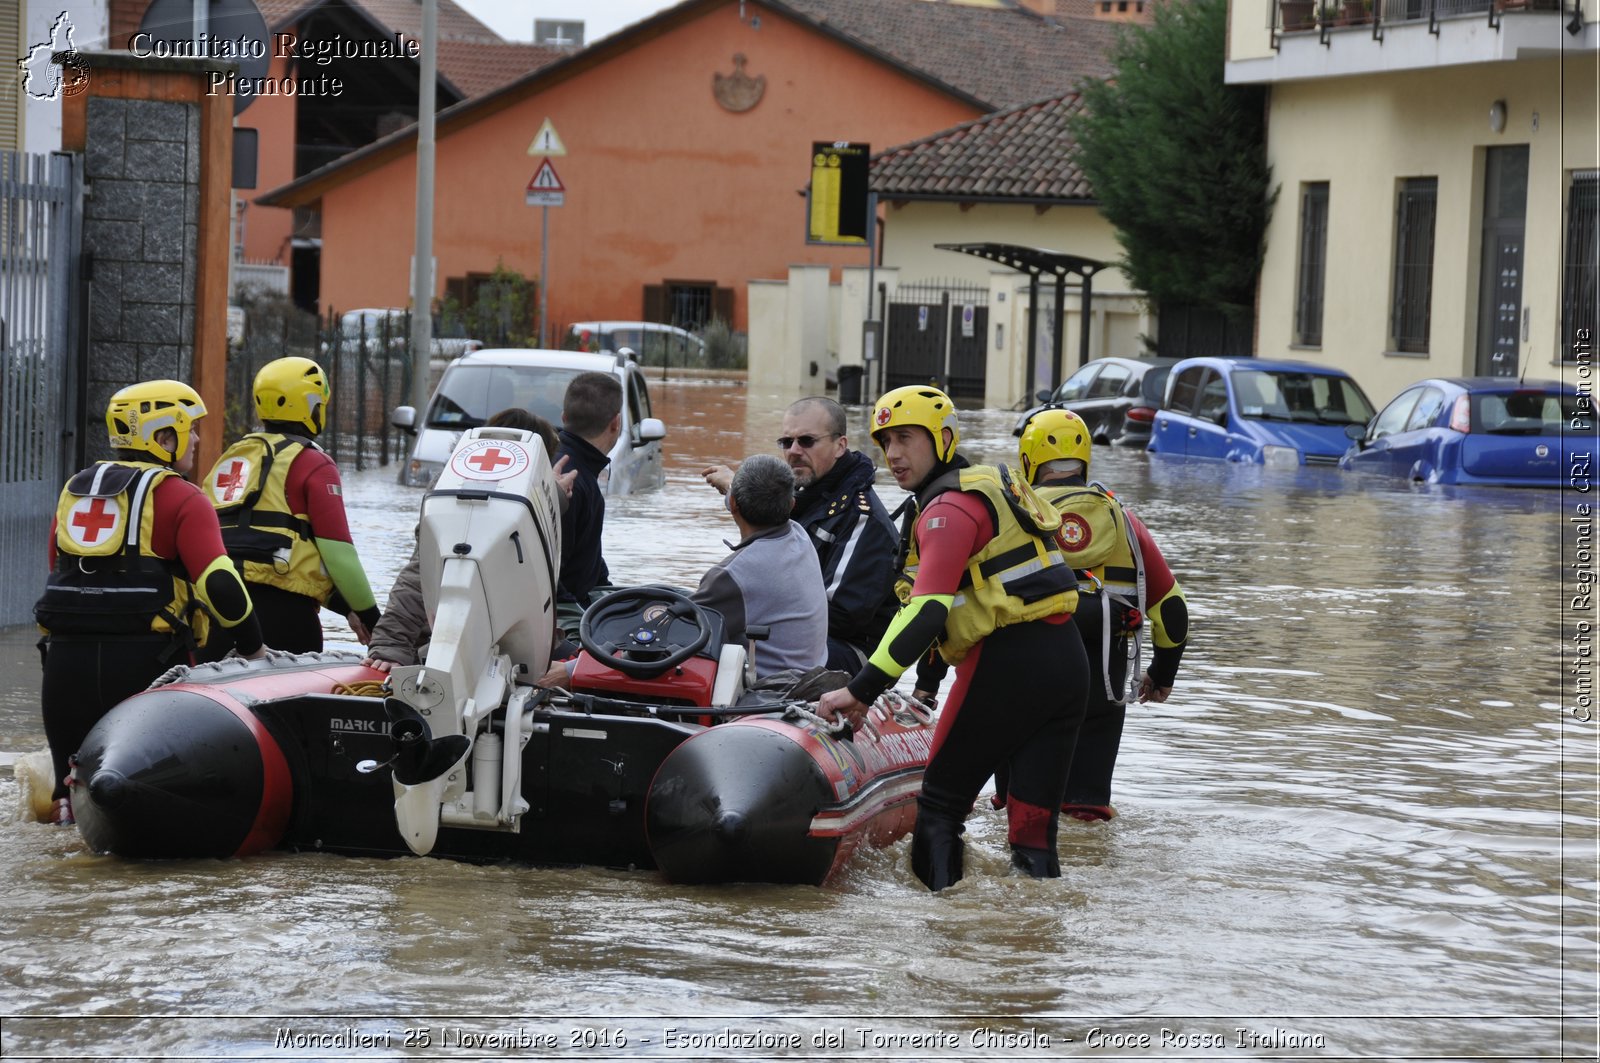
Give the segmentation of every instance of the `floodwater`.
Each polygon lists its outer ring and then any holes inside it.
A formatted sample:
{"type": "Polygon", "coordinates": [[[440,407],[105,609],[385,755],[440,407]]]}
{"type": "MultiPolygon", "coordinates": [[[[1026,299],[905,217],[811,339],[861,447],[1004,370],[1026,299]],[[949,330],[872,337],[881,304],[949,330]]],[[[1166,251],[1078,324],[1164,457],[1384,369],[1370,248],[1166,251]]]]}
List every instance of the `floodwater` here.
{"type": "MultiPolygon", "coordinates": [[[[1172,700],[1130,712],[1110,824],[1063,823],[1059,881],[1008,875],[1003,818],[982,802],[970,820],[967,880],[934,897],[909,872],[906,843],[862,856],[830,886],[674,888],[649,873],[276,854],[240,862],[131,863],[86,853],[76,833],[21,821],[16,782],[0,775],[0,1056],[26,1057],[851,1058],[1596,1058],[1596,733],[1563,685],[1564,510],[1556,493],[1355,486],[1337,469],[1284,470],[1192,463],[1098,447],[1094,471],[1147,519],[1187,591],[1195,631],[1172,700]]],[[[734,531],[698,468],[773,448],[785,399],[718,383],[656,384],[657,412],[669,425],[666,491],[610,503],[604,545],[615,580],[694,583],[734,531]]],[[[347,477],[356,541],[381,589],[407,553],[419,492],[394,487],[390,468],[347,477]]],[[[0,662],[22,684],[0,701],[0,751],[43,749],[26,633],[10,632],[0,662]]],[[[989,410],[963,417],[964,450],[977,460],[1010,457],[1014,414],[989,410]]],[[[884,474],[886,502],[902,497],[884,474]]]]}

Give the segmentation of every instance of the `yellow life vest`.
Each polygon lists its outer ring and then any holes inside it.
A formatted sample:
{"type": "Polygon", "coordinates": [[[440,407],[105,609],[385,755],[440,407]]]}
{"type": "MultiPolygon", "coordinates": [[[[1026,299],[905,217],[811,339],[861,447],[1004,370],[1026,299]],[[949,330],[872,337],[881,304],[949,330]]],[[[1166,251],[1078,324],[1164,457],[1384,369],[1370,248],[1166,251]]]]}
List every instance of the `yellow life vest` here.
{"type": "Polygon", "coordinates": [[[316,448],[315,443],[302,437],[263,432],[247,434],[222,454],[204,481],[204,490],[218,513],[224,545],[247,582],[271,586],[326,602],[334,587],[315,541],[307,513],[293,513],[287,499],[286,479],[296,457],[307,447],[316,448]]]}
{"type": "Polygon", "coordinates": [[[1147,609],[1144,558],[1121,503],[1099,481],[1088,484],[1038,485],[1037,491],[1055,505],[1064,519],[1060,537],[1071,564],[1090,575],[1096,586],[1087,599],[1088,608],[1100,610],[1101,645],[1085,647],[1100,659],[1106,699],[1113,704],[1125,704],[1127,677],[1139,675],[1143,641],[1141,632],[1147,609]],[[1128,666],[1121,671],[1121,682],[1114,681],[1113,655],[1120,652],[1127,658],[1128,666]]]}
{"type": "Polygon", "coordinates": [[[1135,592],[1140,559],[1134,553],[1134,538],[1121,504],[1104,486],[1097,482],[1085,485],[1038,485],[1034,489],[1057,508],[1063,520],[1060,536],[1066,555],[1075,569],[1090,573],[1107,586],[1123,592],[1135,592]]]}
{"type": "MultiPolygon", "coordinates": [[[[942,657],[951,664],[960,663],[975,644],[1000,627],[1073,612],[1077,605],[1077,579],[1056,538],[1061,519],[1054,507],[1004,466],[968,466],[940,477],[919,496],[920,509],[946,490],[959,490],[982,495],[994,517],[997,533],[970,560],[950,607],[938,648],[942,657]]],[[[916,537],[913,531],[897,592],[902,602],[908,601],[919,564],[916,537]]]]}
{"type": "Polygon", "coordinates": [[[35,608],[36,622],[52,635],[118,636],[170,634],[176,646],[191,649],[204,643],[210,622],[179,559],[162,557],[152,552],[156,487],[175,472],[166,466],[141,462],[102,461],[72,476],[60,494],[56,516],[57,563],[35,608]]]}

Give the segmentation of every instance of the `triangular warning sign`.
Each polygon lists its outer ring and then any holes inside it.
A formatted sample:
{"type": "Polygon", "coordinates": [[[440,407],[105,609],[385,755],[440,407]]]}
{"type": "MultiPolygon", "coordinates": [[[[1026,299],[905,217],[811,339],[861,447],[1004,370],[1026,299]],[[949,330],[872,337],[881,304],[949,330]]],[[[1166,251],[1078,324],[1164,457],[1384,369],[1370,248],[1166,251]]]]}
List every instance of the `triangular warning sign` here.
{"type": "Polygon", "coordinates": [[[567,152],[560,138],[554,129],[552,121],[547,116],[535,137],[528,147],[527,152],[530,156],[565,156],[567,152]]]}
{"type": "Polygon", "coordinates": [[[546,159],[531,179],[527,187],[527,191],[534,192],[565,192],[564,186],[550,161],[546,159]]]}

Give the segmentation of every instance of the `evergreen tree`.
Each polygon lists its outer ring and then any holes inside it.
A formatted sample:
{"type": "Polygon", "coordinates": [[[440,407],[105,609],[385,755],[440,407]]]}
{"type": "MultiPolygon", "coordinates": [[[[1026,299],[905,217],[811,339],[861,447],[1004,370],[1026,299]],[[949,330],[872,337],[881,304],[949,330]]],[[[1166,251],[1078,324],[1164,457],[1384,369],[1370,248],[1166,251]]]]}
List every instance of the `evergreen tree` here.
{"type": "Polygon", "coordinates": [[[1083,88],[1084,112],[1074,122],[1079,162],[1125,252],[1121,266],[1132,282],[1156,300],[1218,309],[1243,320],[1252,312],[1266,225],[1275,196],[1265,150],[1265,88],[1224,85],[1226,0],[1169,0],[1155,4],[1153,24],[1126,32],[1112,51],[1114,76],[1083,88]]]}

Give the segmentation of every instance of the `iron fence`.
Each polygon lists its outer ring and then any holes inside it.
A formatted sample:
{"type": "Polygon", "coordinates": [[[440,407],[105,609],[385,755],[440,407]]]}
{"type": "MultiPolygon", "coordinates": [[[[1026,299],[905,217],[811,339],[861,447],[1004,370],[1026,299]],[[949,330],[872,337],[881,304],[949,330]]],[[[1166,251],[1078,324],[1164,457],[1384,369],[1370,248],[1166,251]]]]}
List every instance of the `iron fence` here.
{"type": "Polygon", "coordinates": [[[1563,0],[1279,0],[1269,5],[1271,29],[1275,47],[1280,34],[1320,31],[1323,43],[1328,43],[1328,30],[1347,27],[1370,27],[1373,36],[1381,42],[1383,27],[1425,22],[1435,34],[1440,20],[1485,16],[1491,26],[1498,28],[1500,16],[1508,12],[1563,12],[1563,0]]]}
{"type": "Polygon", "coordinates": [[[43,583],[48,533],[57,497],[82,444],[73,426],[80,424],[77,361],[79,327],[78,258],[82,213],[81,158],[63,154],[46,156],[0,151],[0,627],[26,622],[43,583]]]}
{"type": "MultiPolygon", "coordinates": [[[[246,318],[243,342],[229,352],[227,380],[227,438],[233,440],[259,425],[252,396],[254,376],[265,363],[281,357],[300,356],[316,360],[328,375],[331,392],[328,420],[318,441],[336,462],[359,470],[406,458],[411,436],[388,423],[394,407],[410,402],[413,363],[408,316],[359,317],[346,327],[337,311],[322,319],[294,307],[286,298],[261,293],[243,300],[246,318]]],[[[434,368],[441,371],[445,359],[436,356],[434,368]]]]}

